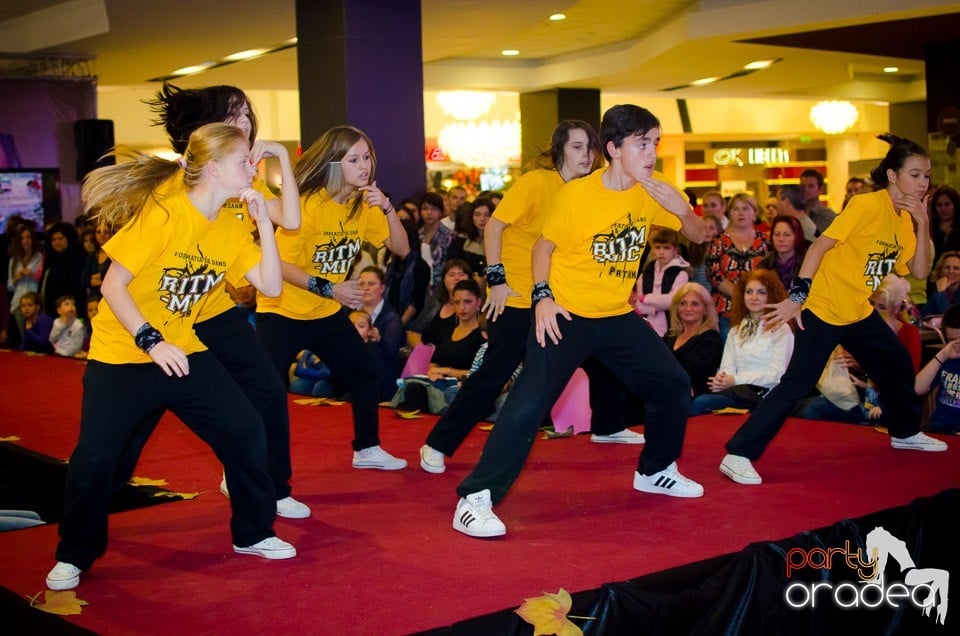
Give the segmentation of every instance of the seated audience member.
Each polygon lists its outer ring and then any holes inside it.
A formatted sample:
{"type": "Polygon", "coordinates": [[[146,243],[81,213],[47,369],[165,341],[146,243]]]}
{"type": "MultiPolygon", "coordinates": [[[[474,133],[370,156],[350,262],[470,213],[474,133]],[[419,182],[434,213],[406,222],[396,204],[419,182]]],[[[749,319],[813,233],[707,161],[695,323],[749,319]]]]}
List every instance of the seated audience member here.
{"type": "Polygon", "coordinates": [[[386,301],[400,313],[401,323],[405,328],[424,308],[431,276],[430,268],[421,255],[416,222],[413,218],[402,220],[402,224],[407,234],[410,251],[402,260],[392,253],[388,253],[386,269],[386,301]]]}
{"type": "Polygon", "coordinates": [[[432,274],[428,293],[435,293],[441,286],[442,277],[441,273],[448,258],[448,251],[454,237],[454,231],[440,222],[445,216],[445,208],[446,204],[443,196],[435,192],[428,192],[424,196],[420,209],[422,225],[419,230],[420,250],[423,258],[431,268],[432,274]]]}
{"type": "Polygon", "coordinates": [[[667,312],[675,292],[689,281],[689,264],[679,253],[679,234],[673,229],[661,228],[654,233],[651,240],[651,259],[644,268],[638,279],[632,304],[637,313],[641,314],[661,338],[667,331],[667,312]]]}
{"type": "Polygon", "coordinates": [[[479,313],[482,300],[479,286],[475,280],[469,278],[457,282],[453,289],[452,303],[455,313],[454,323],[449,323],[445,329],[436,333],[436,338],[428,342],[436,347],[431,359],[427,377],[404,378],[403,383],[391,402],[391,406],[412,410],[419,410],[437,414],[450,403],[445,400],[444,392],[467,376],[479,348],[487,339],[481,326],[479,313]]]}
{"type": "Polygon", "coordinates": [[[915,389],[918,395],[923,395],[932,390],[936,391],[935,406],[927,426],[928,432],[948,434],[960,434],[960,305],[954,305],[944,314],[941,326],[948,342],[916,376],[915,389]]]}
{"type": "Polygon", "coordinates": [[[794,338],[790,327],[783,325],[773,330],[763,329],[762,320],[766,305],[779,303],[786,298],[787,294],[775,273],[768,270],[757,270],[747,273],[738,281],[732,299],[730,332],[726,341],[718,374],[708,379],[707,385],[711,392],[695,397],[691,404],[691,415],[698,415],[729,407],[751,410],[767,392],[779,383],[792,354],[794,338]]]}
{"type": "Polygon", "coordinates": [[[83,346],[87,333],[84,321],[77,317],[76,301],[73,297],[64,295],[57,300],[56,309],[58,316],[54,321],[50,332],[49,339],[56,355],[67,357],[73,357],[83,353],[83,346]]]}
{"type": "Polygon", "coordinates": [[[771,251],[761,260],[759,268],[766,269],[776,272],[785,289],[790,289],[793,282],[798,276],[799,270],[807,251],[808,243],[805,238],[798,219],[791,216],[776,216],[773,220],[769,237],[771,251]]]}
{"type": "Polygon", "coordinates": [[[960,251],[947,251],[942,254],[934,269],[933,282],[928,291],[927,301],[923,309],[923,316],[944,314],[948,308],[960,303],[960,251]]]}
{"type": "MultiPolygon", "coordinates": [[[[495,422],[508,395],[509,391],[522,369],[522,362],[513,373],[505,384],[501,392],[494,401],[490,413],[482,419],[491,422],[495,422]]],[[[455,398],[463,383],[461,378],[455,386],[451,386],[444,391],[444,400],[446,404],[441,410],[439,414],[443,414],[455,398]]],[[[467,375],[475,373],[481,366],[487,350],[488,342],[485,341],[478,350],[467,375]]]]}
{"type": "Polygon", "coordinates": [[[400,349],[403,344],[403,328],[399,314],[384,298],[385,289],[385,274],[378,266],[370,266],[361,271],[357,285],[363,293],[362,308],[370,316],[371,326],[369,333],[369,342],[375,343],[381,372],[381,401],[389,400],[396,388],[395,382],[400,372],[400,349]]]}
{"type": "Polygon", "coordinates": [[[921,359],[921,341],[919,329],[910,322],[911,314],[907,308],[912,305],[909,298],[910,282],[892,273],[884,278],[880,285],[871,297],[871,302],[879,314],[894,332],[910,354],[913,364],[915,373],[919,371],[921,359]]]}
{"type": "Polygon", "coordinates": [[[711,215],[705,215],[703,219],[705,234],[703,242],[699,244],[694,243],[688,244],[688,252],[691,269],[690,281],[697,283],[707,289],[708,293],[712,290],[706,262],[707,253],[712,242],[720,233],[721,223],[719,219],[711,215]]]}
{"type": "Polygon", "coordinates": [[[8,249],[10,256],[8,263],[7,289],[9,293],[10,311],[7,346],[19,348],[24,330],[24,320],[20,310],[20,297],[26,293],[39,291],[39,283],[43,273],[43,253],[38,247],[32,223],[20,220],[23,222],[10,224],[8,249]]]}
{"type": "Polygon", "coordinates": [[[19,307],[23,320],[24,329],[21,335],[20,350],[41,353],[53,353],[53,348],[50,342],[50,335],[53,325],[53,321],[42,309],[39,295],[34,292],[26,292],[20,296],[19,307]]]}
{"type": "Polygon", "coordinates": [[[92,251],[85,249],[86,255],[81,277],[81,282],[84,288],[85,298],[99,298],[101,294],[101,284],[112,261],[102,247],[112,236],[112,232],[105,228],[98,227],[93,231],[92,240],[92,251]]]}
{"type": "Polygon", "coordinates": [[[436,342],[436,334],[441,333],[452,327],[455,322],[455,310],[452,303],[452,295],[454,287],[460,281],[473,278],[473,271],[466,262],[458,259],[450,259],[444,265],[441,278],[442,283],[438,288],[437,293],[430,297],[423,309],[408,327],[407,338],[407,344],[412,347],[422,342],[427,344],[436,342]]]}
{"type": "MultiPolygon", "coordinates": [[[[306,349],[299,353],[296,361],[291,367],[291,379],[289,391],[297,394],[328,398],[343,397],[347,395],[347,388],[345,383],[335,378],[329,368],[314,354],[306,349]]],[[[364,343],[375,352],[376,345],[370,341],[371,322],[370,315],[362,310],[354,310],[349,312],[349,318],[357,330],[364,343]]]]}
{"type": "Polygon", "coordinates": [[[39,292],[44,302],[44,309],[48,316],[55,316],[57,301],[61,296],[68,295],[74,298],[83,298],[85,287],[82,277],[87,256],[80,242],[75,227],[69,223],[60,222],[53,225],[48,232],[48,240],[39,292]]]}
{"type": "Polygon", "coordinates": [[[709,292],[702,286],[696,283],[687,283],[678,289],[672,300],[670,310],[670,329],[663,339],[691,378],[692,397],[709,392],[707,385],[708,379],[716,373],[721,361],[723,347],[718,330],[716,310],[709,292]]]}
{"type": "Polygon", "coordinates": [[[448,252],[448,259],[460,259],[466,261],[476,273],[481,274],[485,271],[486,263],[484,248],[484,229],[493,212],[494,207],[490,199],[478,198],[472,202],[465,204],[457,211],[457,233],[448,252]]]}

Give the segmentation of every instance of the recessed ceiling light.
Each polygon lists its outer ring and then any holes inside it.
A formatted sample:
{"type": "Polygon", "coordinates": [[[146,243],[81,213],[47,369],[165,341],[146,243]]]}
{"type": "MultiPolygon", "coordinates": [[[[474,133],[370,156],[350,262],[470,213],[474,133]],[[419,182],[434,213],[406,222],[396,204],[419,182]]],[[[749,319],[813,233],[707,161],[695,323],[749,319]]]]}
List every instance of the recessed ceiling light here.
{"type": "Polygon", "coordinates": [[[223,60],[228,61],[239,61],[259,56],[269,52],[270,49],[262,48],[258,48],[256,49],[251,49],[231,54],[224,57],[223,60]]]}
{"type": "Polygon", "coordinates": [[[506,49],[501,51],[501,55],[506,56],[518,56],[520,53],[520,51],[515,49],[506,49]]]}
{"type": "Polygon", "coordinates": [[[183,76],[198,73],[208,69],[216,64],[213,62],[206,62],[199,64],[185,67],[173,71],[172,75],[177,76],[183,76]]]}
{"type": "Polygon", "coordinates": [[[549,16],[549,20],[554,21],[561,21],[566,19],[566,15],[562,13],[557,13],[549,16]]]}
{"type": "Polygon", "coordinates": [[[900,71],[899,67],[893,66],[887,66],[889,67],[884,67],[883,70],[886,73],[896,73],[900,71]]]}
{"type": "Polygon", "coordinates": [[[719,79],[719,77],[707,77],[709,78],[704,78],[692,81],[691,85],[697,86],[701,86],[713,83],[719,79]]]}
{"type": "Polygon", "coordinates": [[[761,60],[752,62],[744,66],[744,70],[760,70],[765,69],[771,66],[776,60],[761,60]]]}

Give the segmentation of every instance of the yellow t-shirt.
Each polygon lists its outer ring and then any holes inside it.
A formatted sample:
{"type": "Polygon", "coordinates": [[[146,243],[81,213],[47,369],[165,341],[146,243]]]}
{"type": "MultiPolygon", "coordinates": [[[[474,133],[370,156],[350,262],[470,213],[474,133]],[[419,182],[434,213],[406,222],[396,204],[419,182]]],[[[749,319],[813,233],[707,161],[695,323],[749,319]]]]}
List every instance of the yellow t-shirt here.
{"type": "Polygon", "coordinates": [[[531,257],[532,247],[541,234],[546,211],[552,206],[557,193],[565,182],[556,170],[537,169],[526,173],[510,188],[492,215],[509,226],[503,230],[501,241],[501,258],[508,284],[520,297],[511,296],[506,301],[507,306],[524,309],[530,308],[533,283],[531,257]]]}
{"type": "Polygon", "coordinates": [[[869,316],[873,309],[869,302],[870,297],[887,274],[894,272],[902,276],[909,272],[908,261],[913,258],[917,246],[910,213],[895,211],[890,195],[884,190],[853,197],[847,206],[833,221],[823,234],[838,241],[836,245],[825,254],[813,281],[810,293],[804,307],[829,324],[844,325],[859,321],[869,316]]]}
{"type": "MultiPolygon", "coordinates": [[[[164,339],[189,354],[207,349],[194,334],[193,326],[197,319],[197,307],[208,295],[223,294],[223,282],[229,271],[247,272],[260,261],[260,251],[242,222],[230,214],[220,214],[211,222],[193,206],[185,192],[164,197],[161,203],[151,198],[139,214],[111,238],[103,247],[111,259],[134,274],[127,289],[146,320],[163,334],[164,339]]],[[[99,314],[94,318],[89,358],[110,364],[149,363],[151,358],[135,345],[134,338],[118,320],[105,299],[100,305],[99,314]]]]}
{"type": "MultiPolygon", "coordinates": [[[[222,314],[236,305],[223,287],[221,293],[209,295],[197,309],[198,313],[196,322],[201,322],[222,314]]],[[[257,228],[256,223],[249,215],[246,204],[238,199],[229,199],[222,208],[221,214],[225,213],[234,216],[243,223],[249,233],[253,234],[257,228]]],[[[176,174],[158,187],[157,192],[158,197],[165,197],[174,195],[185,190],[183,170],[178,170],[176,174]]],[[[263,194],[266,202],[277,198],[269,188],[263,179],[258,174],[254,179],[252,185],[253,189],[263,194]]],[[[238,277],[232,274],[228,277],[229,282],[236,287],[245,286],[250,284],[242,277],[249,269],[242,271],[238,277]]]]}
{"type": "MultiPolygon", "coordinates": [[[[352,264],[360,251],[361,243],[366,241],[377,247],[382,246],[389,235],[389,229],[386,218],[379,207],[370,207],[364,202],[355,218],[347,220],[352,203],[340,204],[328,196],[324,188],[318,193],[301,196],[301,226],[296,232],[278,228],[276,234],[281,259],[302,269],[310,275],[322,277],[335,284],[345,281],[352,264]]],[[[298,320],[308,320],[328,317],[341,309],[339,302],[315,294],[285,281],[280,297],[271,298],[258,294],[257,312],[275,313],[298,320]]]]}
{"type": "MultiPolygon", "coordinates": [[[[680,230],[680,219],[666,210],[649,195],[639,183],[624,191],[611,190],[602,185],[602,168],[585,177],[569,182],[561,188],[544,224],[543,237],[556,245],[552,255],[549,282],[557,303],[572,313],[582,317],[595,318],[623,315],[632,311],[628,298],[637,278],[639,262],[652,225],[680,230]]],[[[660,173],[654,173],[656,179],[669,182],[660,173]]]]}

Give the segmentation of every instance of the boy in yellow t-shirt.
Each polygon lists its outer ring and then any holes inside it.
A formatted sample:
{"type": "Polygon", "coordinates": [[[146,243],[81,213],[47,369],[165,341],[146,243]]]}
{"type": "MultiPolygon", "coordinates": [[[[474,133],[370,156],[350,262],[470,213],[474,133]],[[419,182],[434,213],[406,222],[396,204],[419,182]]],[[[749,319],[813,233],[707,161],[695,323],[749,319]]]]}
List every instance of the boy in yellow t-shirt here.
{"type": "Polygon", "coordinates": [[[796,318],[798,328],[793,356],[778,386],[768,393],[726,445],[727,453],[720,465],[720,472],[739,484],[758,485],[763,481],[752,465],[772,440],[796,404],[812,390],[835,346],[842,345],[869,375],[884,398],[882,422],[889,428],[892,448],[927,451],[945,451],[947,444],[920,432],[920,407],[914,388],[913,363],[906,348],[868,301],[885,276],[892,272],[924,279],[930,271],[931,258],[928,207],[931,162],[925,150],[913,142],[889,134],[879,137],[892,146],[871,176],[879,191],[856,196],[809,248],[788,299],[772,307],[766,322],[770,330],[796,318]]]}
{"type": "Polygon", "coordinates": [[[646,445],[634,475],[635,490],[681,497],[702,497],[703,487],[677,472],[676,462],[682,447],[690,394],[690,379],[658,335],[629,305],[628,299],[635,284],[639,260],[652,225],[679,229],[695,243],[703,240],[704,224],[694,213],[685,196],[672,185],[652,178],[661,131],[658,119],[650,112],[632,104],[613,107],[604,114],[599,132],[608,167],[562,187],[547,215],[541,238],[533,248],[533,302],[536,320],[528,341],[524,367],[485,446],[478,464],[457,490],[461,498],[454,513],[453,528],[471,537],[503,536],[507,528],[492,510],[492,505],[501,501],[520,473],[541,422],[563,390],[576,367],[593,356],[647,403],[646,445]]]}

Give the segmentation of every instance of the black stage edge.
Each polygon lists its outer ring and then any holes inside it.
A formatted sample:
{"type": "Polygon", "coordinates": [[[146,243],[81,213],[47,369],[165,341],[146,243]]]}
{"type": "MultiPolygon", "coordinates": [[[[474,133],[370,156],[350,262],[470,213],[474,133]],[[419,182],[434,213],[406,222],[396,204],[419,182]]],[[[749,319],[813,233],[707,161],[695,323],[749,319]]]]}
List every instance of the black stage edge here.
{"type": "MultiPolygon", "coordinates": [[[[811,635],[816,634],[883,635],[960,634],[960,489],[949,489],[931,497],[918,499],[906,506],[896,507],[801,534],[782,541],[753,543],[739,553],[729,554],[573,594],[572,615],[592,617],[596,620],[574,620],[587,636],[653,634],[672,636],[680,634],[713,635],[811,635]],[[844,549],[849,541],[850,551],[865,550],[866,535],[878,526],[904,542],[916,567],[944,570],[950,574],[949,594],[954,602],[943,626],[936,621],[936,608],[927,616],[907,601],[896,607],[839,609],[830,593],[821,591],[815,608],[793,609],[783,600],[787,585],[820,583],[860,585],[860,577],[837,555],[831,569],[802,568],[786,577],[786,555],[798,561],[812,549],[844,549]]],[[[530,636],[534,629],[510,609],[458,622],[450,626],[421,632],[419,636],[530,636]]],[[[906,574],[891,557],[885,567],[885,585],[902,582],[906,574]]],[[[841,603],[851,603],[850,585],[842,594],[841,603]]],[[[584,560],[589,560],[589,546],[585,546],[584,560]]],[[[798,589],[795,603],[803,599],[798,589]]],[[[875,603],[874,596],[868,596],[867,603],[875,603]]]]}
{"type": "MultiPolygon", "coordinates": [[[[46,523],[58,522],[64,510],[64,490],[67,468],[66,462],[9,442],[0,442],[0,510],[27,510],[36,512],[46,523]]],[[[111,502],[111,512],[119,512],[146,507],[184,499],[179,495],[154,486],[133,486],[125,483],[115,494],[111,502]],[[159,493],[167,493],[162,496],[153,496],[159,493]]]]}

